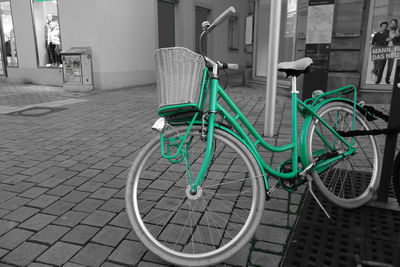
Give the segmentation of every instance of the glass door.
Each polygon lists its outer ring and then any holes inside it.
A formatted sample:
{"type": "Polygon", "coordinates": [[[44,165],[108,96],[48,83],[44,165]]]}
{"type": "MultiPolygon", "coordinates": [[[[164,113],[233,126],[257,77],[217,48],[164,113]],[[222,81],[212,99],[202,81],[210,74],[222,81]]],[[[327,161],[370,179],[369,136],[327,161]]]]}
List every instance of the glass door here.
{"type": "Polygon", "coordinates": [[[18,67],[17,51],[16,46],[16,42],[14,32],[12,16],[10,0],[0,0],[0,75],[4,75],[7,76],[7,67],[18,67]]]}

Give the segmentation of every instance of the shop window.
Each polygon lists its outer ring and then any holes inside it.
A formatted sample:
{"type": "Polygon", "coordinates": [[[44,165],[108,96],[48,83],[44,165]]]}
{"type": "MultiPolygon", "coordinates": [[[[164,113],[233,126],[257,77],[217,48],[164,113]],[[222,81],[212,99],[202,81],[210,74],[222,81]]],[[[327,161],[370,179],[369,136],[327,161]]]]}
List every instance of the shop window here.
{"type": "Polygon", "coordinates": [[[32,7],[33,21],[36,44],[38,62],[38,66],[43,67],[62,67],[60,52],[61,50],[61,40],[57,0],[32,0],[32,7]]]}
{"type": "Polygon", "coordinates": [[[382,90],[391,90],[394,79],[396,65],[396,61],[400,58],[400,1],[396,0],[373,0],[370,4],[370,11],[367,32],[367,36],[365,44],[365,57],[366,61],[363,62],[363,68],[362,85],[365,89],[382,90]]]}
{"type": "Polygon", "coordinates": [[[5,1],[0,1],[0,19],[1,19],[0,23],[1,27],[0,32],[3,41],[2,44],[3,49],[2,50],[4,54],[4,59],[7,66],[18,66],[16,43],[13,24],[11,9],[11,5],[9,0],[5,1]]]}
{"type": "Polygon", "coordinates": [[[229,50],[239,50],[239,27],[238,22],[239,20],[237,16],[232,16],[229,18],[228,38],[228,46],[229,50]]]}

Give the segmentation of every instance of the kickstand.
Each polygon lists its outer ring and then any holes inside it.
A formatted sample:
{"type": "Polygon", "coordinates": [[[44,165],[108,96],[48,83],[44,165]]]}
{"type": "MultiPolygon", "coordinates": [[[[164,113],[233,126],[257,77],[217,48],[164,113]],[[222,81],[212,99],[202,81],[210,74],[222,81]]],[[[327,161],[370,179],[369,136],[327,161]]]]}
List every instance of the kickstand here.
{"type": "Polygon", "coordinates": [[[313,190],[312,184],[312,180],[309,180],[308,184],[309,186],[309,190],[311,194],[317,203],[323,211],[330,221],[331,220],[332,220],[331,216],[329,214],[323,206],[321,202],[319,200],[315,194],[313,190]]]}

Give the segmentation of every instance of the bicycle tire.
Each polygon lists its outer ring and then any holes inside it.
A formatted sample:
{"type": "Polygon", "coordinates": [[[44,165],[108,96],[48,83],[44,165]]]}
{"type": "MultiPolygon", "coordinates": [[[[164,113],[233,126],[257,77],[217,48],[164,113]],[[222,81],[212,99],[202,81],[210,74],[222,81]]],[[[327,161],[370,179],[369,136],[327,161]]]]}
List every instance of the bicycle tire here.
{"type": "Polygon", "coordinates": [[[397,201],[400,207],[400,152],[399,152],[396,157],[393,163],[392,172],[392,184],[395,196],[397,201]]]}
{"type": "MultiPolygon", "coordinates": [[[[265,201],[265,187],[262,174],[259,165],[245,145],[232,135],[219,129],[215,129],[214,135],[216,147],[214,151],[216,156],[210,165],[210,170],[202,185],[202,193],[196,200],[202,201],[203,206],[195,206],[188,197],[187,186],[188,180],[183,176],[186,171],[184,167],[170,164],[167,160],[161,157],[160,148],[160,137],[153,138],[142,150],[136,158],[131,167],[126,187],[126,209],[131,224],[137,236],[148,249],[163,259],[175,265],[188,266],[205,266],[214,265],[232,256],[248,243],[255,231],[260,221],[265,201]],[[225,177],[230,171],[239,177],[244,173],[248,172],[247,178],[242,179],[225,177]],[[162,214],[163,222],[157,221],[148,216],[158,216],[155,211],[162,214]],[[151,196],[151,187],[156,181],[158,185],[152,189],[160,191],[151,196]],[[165,174],[170,171],[174,171],[174,177],[165,174]],[[146,192],[154,199],[146,200],[146,192]],[[168,207],[168,201],[178,205],[168,207]],[[171,241],[170,235],[174,235],[176,241],[171,241]],[[245,208],[247,204],[251,205],[249,211],[245,208]],[[248,169],[243,173],[243,166],[248,169]],[[174,234],[174,229],[181,232],[174,234]],[[153,154],[155,161],[151,161],[153,154]],[[183,196],[181,201],[176,200],[183,196]],[[233,161],[227,157],[232,156],[233,161]],[[148,206],[141,204],[147,202],[148,206]],[[177,215],[181,212],[181,218],[177,215]],[[243,216],[247,216],[245,222],[243,216]],[[174,186],[177,191],[173,191],[174,186]],[[220,164],[224,163],[225,167],[220,164]]],[[[192,142],[189,151],[192,169],[194,176],[201,165],[201,158],[206,142],[200,140],[201,126],[194,126],[189,135],[197,139],[192,142]]],[[[164,139],[176,135],[175,131],[171,129],[164,133],[164,139]]],[[[185,134],[186,129],[177,127],[176,131],[181,135],[185,134]]]]}
{"type": "MultiPolygon", "coordinates": [[[[319,174],[315,170],[312,174],[314,183],[321,193],[330,201],[336,205],[347,209],[356,208],[361,206],[371,200],[379,184],[380,177],[379,173],[380,157],[380,151],[374,136],[371,135],[367,136],[355,136],[354,143],[358,150],[354,155],[348,156],[339,161],[334,162],[325,170],[319,174]]],[[[307,152],[309,161],[313,162],[313,153],[322,149],[326,152],[338,149],[344,148],[343,142],[336,142],[337,138],[317,119],[314,117],[311,122],[307,134],[307,152]],[[315,131],[316,127],[327,141],[325,144],[315,131]],[[329,143],[330,149],[326,143],[329,143]]],[[[318,109],[317,114],[327,122],[330,126],[336,130],[346,131],[351,129],[353,122],[353,106],[343,101],[332,101],[324,105],[318,109]]],[[[354,130],[369,130],[370,128],[366,120],[357,109],[354,130]]],[[[344,139],[350,142],[351,136],[344,139]]]]}

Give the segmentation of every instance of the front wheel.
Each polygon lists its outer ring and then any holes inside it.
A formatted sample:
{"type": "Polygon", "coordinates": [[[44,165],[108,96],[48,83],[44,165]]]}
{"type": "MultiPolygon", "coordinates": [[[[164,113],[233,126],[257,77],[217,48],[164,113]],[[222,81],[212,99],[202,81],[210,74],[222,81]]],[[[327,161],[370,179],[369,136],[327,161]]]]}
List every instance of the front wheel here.
{"type": "MultiPolygon", "coordinates": [[[[368,202],[373,196],[379,184],[379,166],[380,152],[375,137],[371,135],[363,136],[348,137],[344,138],[350,145],[353,137],[353,145],[358,151],[354,154],[346,157],[330,164],[326,169],[319,172],[315,171],[312,173],[313,177],[313,181],[318,188],[328,200],[337,205],[344,208],[356,208],[361,206],[368,202]]],[[[347,150],[347,146],[342,142],[317,119],[314,117],[310,124],[307,135],[307,149],[309,162],[314,162],[316,155],[334,150],[347,150]]],[[[317,114],[333,128],[337,131],[348,131],[352,130],[353,122],[353,106],[347,103],[339,101],[329,102],[318,109],[317,114]]],[[[366,120],[357,109],[354,124],[354,130],[371,130],[366,120]]]]}
{"type": "MultiPolygon", "coordinates": [[[[191,130],[187,139],[188,145],[186,156],[187,165],[184,160],[177,163],[173,163],[161,156],[159,137],[153,139],[145,146],[135,160],[130,170],[126,188],[126,208],[129,219],[137,236],[148,249],[163,259],[175,265],[190,266],[207,266],[214,265],[230,257],[240,250],[252,237],[259,223],[264,206],[265,188],[263,177],[258,164],[248,149],[235,137],[219,129],[215,129],[213,158],[203,183],[198,188],[195,194],[191,194],[188,173],[192,173],[195,180],[201,167],[205,153],[207,141],[201,139],[201,127],[195,125],[191,130]]],[[[185,135],[186,127],[170,129],[163,134],[165,139],[185,135]]],[[[171,145],[170,150],[175,146],[171,145]]]]}

